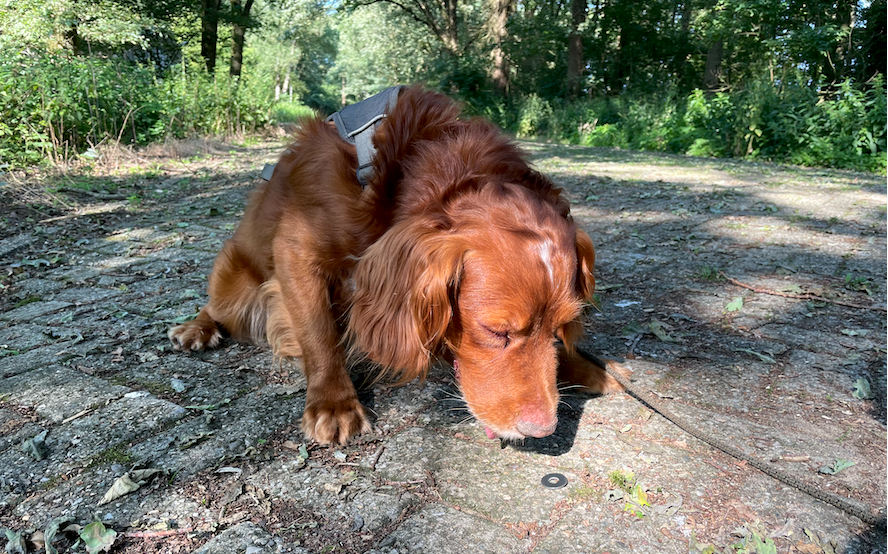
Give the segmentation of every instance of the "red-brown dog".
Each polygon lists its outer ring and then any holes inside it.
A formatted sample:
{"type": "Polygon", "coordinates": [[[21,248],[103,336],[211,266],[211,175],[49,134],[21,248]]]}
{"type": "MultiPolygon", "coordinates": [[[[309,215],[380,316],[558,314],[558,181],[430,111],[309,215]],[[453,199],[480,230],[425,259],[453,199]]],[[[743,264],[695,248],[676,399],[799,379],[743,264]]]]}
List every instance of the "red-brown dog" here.
{"type": "Polygon", "coordinates": [[[341,139],[334,125],[319,118],[305,122],[268,183],[259,185],[234,236],[224,244],[209,278],[209,302],[194,320],[171,329],[168,335],[177,349],[196,350],[218,346],[223,329],[237,340],[269,344],[277,357],[303,357],[308,392],[301,426],[306,436],[321,443],[342,442],[371,428],[345,366],[350,353],[360,353],[405,381],[424,376],[437,355],[452,360],[458,384],[471,412],[485,425],[488,436],[510,439],[547,436],[556,429],[559,380],[578,384],[595,393],[623,390],[604,370],[571,353],[573,344],[582,332],[581,307],[594,291],[594,248],[588,235],[576,227],[560,189],[529,166],[518,149],[491,124],[480,119],[461,119],[458,106],[443,96],[415,87],[402,91],[396,105],[378,127],[373,139],[377,149],[372,176],[364,189],[356,179],[356,148],[341,139]]]}

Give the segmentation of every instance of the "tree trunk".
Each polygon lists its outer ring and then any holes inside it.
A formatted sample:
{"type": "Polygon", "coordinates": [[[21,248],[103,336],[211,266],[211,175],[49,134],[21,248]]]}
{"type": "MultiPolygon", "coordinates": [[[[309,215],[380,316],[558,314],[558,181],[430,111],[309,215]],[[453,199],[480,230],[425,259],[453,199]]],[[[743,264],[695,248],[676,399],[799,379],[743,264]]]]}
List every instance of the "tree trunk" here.
{"type": "Polygon", "coordinates": [[[237,77],[241,76],[244,43],[245,39],[245,33],[249,19],[249,14],[254,0],[247,0],[245,4],[241,5],[241,0],[231,0],[232,14],[232,52],[229,72],[231,76],[237,77]]]}
{"type": "Polygon", "coordinates": [[[446,27],[444,37],[443,37],[445,45],[452,53],[456,54],[459,52],[458,37],[458,29],[457,0],[445,0],[446,12],[446,27]]]}
{"type": "Polygon", "coordinates": [[[208,73],[213,73],[215,69],[217,48],[218,24],[220,0],[201,0],[201,55],[205,62],[208,73]]]}
{"type": "Polygon", "coordinates": [[[579,33],[579,28],[585,21],[587,17],[587,5],[586,0],[572,0],[571,5],[572,24],[568,39],[567,87],[568,91],[568,97],[574,99],[578,97],[581,91],[582,78],[585,67],[585,61],[583,53],[583,44],[582,37],[579,33]]]}
{"type": "Polygon", "coordinates": [[[510,82],[508,61],[503,50],[503,45],[508,35],[507,26],[508,18],[512,8],[512,0],[493,0],[494,10],[491,22],[493,34],[495,38],[495,45],[491,52],[492,64],[492,69],[491,74],[494,85],[498,93],[504,96],[508,95],[510,82]]]}
{"type": "Polygon", "coordinates": [[[708,93],[714,93],[721,89],[720,76],[721,78],[721,64],[723,56],[723,52],[724,44],[722,40],[716,40],[710,47],[707,56],[705,67],[703,83],[704,90],[708,93]]]}

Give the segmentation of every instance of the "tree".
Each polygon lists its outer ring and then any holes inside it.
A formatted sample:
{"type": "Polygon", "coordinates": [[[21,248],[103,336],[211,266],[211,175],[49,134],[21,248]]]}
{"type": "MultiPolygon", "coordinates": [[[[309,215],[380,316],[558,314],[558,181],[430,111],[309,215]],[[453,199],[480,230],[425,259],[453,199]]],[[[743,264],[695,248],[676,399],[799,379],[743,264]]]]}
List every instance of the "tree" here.
{"type": "Polygon", "coordinates": [[[585,65],[582,36],[580,33],[580,27],[586,21],[587,15],[587,4],[586,0],[571,0],[571,26],[568,38],[567,88],[569,98],[575,98],[580,94],[581,80],[585,65]]]}
{"type": "Polygon", "coordinates": [[[215,71],[217,53],[218,31],[218,27],[220,7],[220,0],[201,0],[201,55],[205,62],[207,72],[211,74],[215,71]]]}
{"type": "Polygon", "coordinates": [[[237,78],[241,75],[243,59],[243,53],[246,29],[250,22],[250,12],[253,6],[254,0],[248,0],[244,3],[239,0],[231,0],[232,19],[232,51],[230,63],[230,75],[237,78]]]}
{"type": "Polygon", "coordinates": [[[411,18],[431,31],[450,53],[457,55],[461,53],[459,26],[458,0],[353,0],[347,4],[349,10],[382,2],[390,4],[401,10],[411,18]]]}
{"type": "Polygon", "coordinates": [[[489,21],[494,44],[491,50],[491,60],[492,64],[491,75],[494,86],[497,92],[504,96],[509,94],[509,64],[504,49],[504,44],[508,36],[507,24],[509,16],[513,8],[513,0],[491,0],[491,14],[489,21]]]}
{"type": "Polygon", "coordinates": [[[888,56],[885,49],[888,42],[886,38],[886,0],[874,0],[869,6],[862,10],[860,19],[863,23],[864,27],[855,33],[858,46],[854,56],[854,75],[859,82],[870,82],[876,74],[880,74],[884,76],[886,72],[886,60],[888,56]]]}
{"type": "Polygon", "coordinates": [[[292,0],[271,2],[260,0],[253,6],[253,22],[247,31],[249,47],[245,47],[245,52],[251,71],[256,77],[265,81],[272,87],[277,98],[303,102],[322,111],[335,111],[339,105],[335,100],[335,94],[328,81],[328,74],[337,59],[337,44],[341,42],[334,28],[336,24],[335,18],[331,17],[328,6],[319,0],[292,0]]]}

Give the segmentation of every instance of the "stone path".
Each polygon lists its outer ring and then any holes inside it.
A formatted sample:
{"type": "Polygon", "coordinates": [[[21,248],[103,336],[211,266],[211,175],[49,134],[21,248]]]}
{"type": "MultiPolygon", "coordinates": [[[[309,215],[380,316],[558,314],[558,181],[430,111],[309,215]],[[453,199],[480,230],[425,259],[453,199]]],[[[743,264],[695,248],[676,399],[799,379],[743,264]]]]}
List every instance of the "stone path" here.
{"type": "MultiPolygon", "coordinates": [[[[884,529],[874,529],[702,444],[625,394],[602,397],[566,396],[555,436],[500,448],[460,407],[448,368],[437,368],[426,382],[393,389],[378,386],[362,392],[362,400],[375,416],[374,432],[343,448],[306,444],[297,427],[304,401],[304,382],[298,367],[276,366],[266,349],[229,342],[212,352],[192,356],[170,350],[165,334],[170,325],[194,314],[204,301],[205,277],[223,240],[231,234],[262,165],[276,156],[280,146],[264,144],[226,148],[184,160],[156,157],[87,176],[44,180],[21,176],[0,189],[0,291],[0,524],[19,534],[31,552],[51,521],[61,523],[54,547],[69,552],[78,532],[95,519],[117,534],[112,552],[489,553],[644,552],[885,552],[884,529]],[[101,499],[119,478],[154,468],[135,491],[103,504],[101,499]],[[45,432],[45,457],[39,461],[21,445],[45,432]],[[544,489],[540,479],[553,471],[568,477],[564,489],[544,489]]],[[[886,195],[884,178],[837,172],[528,144],[538,166],[569,191],[576,217],[598,246],[599,310],[590,314],[588,346],[596,352],[626,360],[637,385],[658,394],[674,410],[701,427],[817,486],[877,507],[886,505],[885,367],[886,195]]]]}

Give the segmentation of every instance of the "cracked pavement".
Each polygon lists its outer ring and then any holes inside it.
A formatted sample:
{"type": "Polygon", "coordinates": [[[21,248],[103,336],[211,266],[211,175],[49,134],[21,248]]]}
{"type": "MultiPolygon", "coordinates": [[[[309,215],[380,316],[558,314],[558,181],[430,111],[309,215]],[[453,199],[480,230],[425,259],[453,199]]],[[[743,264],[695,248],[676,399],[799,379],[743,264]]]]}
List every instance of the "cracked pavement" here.
{"type": "MultiPolygon", "coordinates": [[[[267,349],[227,341],[217,350],[191,355],[172,351],[165,336],[168,326],[193,315],[205,300],[206,276],[222,243],[233,231],[264,162],[273,162],[283,147],[276,142],[243,145],[216,144],[190,156],[158,154],[63,175],[9,175],[0,190],[3,212],[0,242],[0,524],[30,540],[56,518],[83,526],[96,519],[118,534],[112,552],[465,553],[656,552],[723,551],[771,541],[778,552],[885,553],[884,532],[796,491],[692,438],[627,394],[600,396],[565,395],[554,436],[501,447],[461,408],[448,366],[437,367],[426,381],[393,389],[378,384],[360,392],[373,417],[373,431],[344,447],[307,444],[298,427],[306,387],[298,365],[276,365],[267,349]],[[130,494],[99,504],[114,482],[135,468],[161,470],[130,494]],[[39,461],[22,450],[22,443],[45,431],[46,457],[39,461]],[[553,471],[567,476],[567,487],[546,489],[540,479],[553,471]]],[[[524,144],[539,168],[567,190],[575,216],[597,245],[598,310],[590,309],[586,345],[594,352],[626,361],[636,385],[657,395],[674,411],[706,430],[816,486],[879,508],[885,506],[886,192],[884,177],[835,171],[531,143],[524,144]]],[[[68,552],[76,536],[59,533],[55,547],[68,552]]]]}

